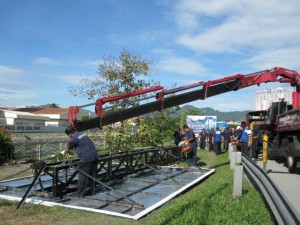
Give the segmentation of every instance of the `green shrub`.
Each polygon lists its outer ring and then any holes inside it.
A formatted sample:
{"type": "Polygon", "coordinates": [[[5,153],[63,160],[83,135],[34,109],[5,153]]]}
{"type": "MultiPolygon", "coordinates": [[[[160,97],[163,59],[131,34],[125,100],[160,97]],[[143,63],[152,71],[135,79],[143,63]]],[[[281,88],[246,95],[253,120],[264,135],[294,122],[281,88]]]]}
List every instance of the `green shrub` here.
{"type": "Polygon", "coordinates": [[[11,134],[6,131],[2,128],[0,128],[0,165],[1,165],[6,162],[10,159],[14,159],[14,151],[13,153],[14,147],[12,142],[12,138],[11,134]]]}
{"type": "Polygon", "coordinates": [[[105,143],[105,151],[110,153],[111,154],[122,152],[130,151],[133,147],[133,138],[124,128],[120,128],[112,129],[108,127],[105,127],[104,129],[105,143]]]}

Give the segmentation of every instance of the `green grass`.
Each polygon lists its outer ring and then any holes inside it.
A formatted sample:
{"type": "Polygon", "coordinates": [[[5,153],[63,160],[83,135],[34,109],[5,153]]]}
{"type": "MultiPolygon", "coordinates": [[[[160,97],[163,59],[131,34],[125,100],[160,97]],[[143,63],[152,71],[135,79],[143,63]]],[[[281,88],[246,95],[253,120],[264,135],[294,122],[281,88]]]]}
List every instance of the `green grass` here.
{"type": "MultiPolygon", "coordinates": [[[[232,198],[233,182],[233,171],[229,171],[228,154],[226,153],[216,157],[212,152],[204,151],[198,151],[200,159],[199,164],[203,167],[216,167],[216,173],[209,177],[202,183],[185,193],[179,196],[158,209],[157,209],[144,218],[137,221],[111,217],[94,213],[68,209],[59,207],[55,208],[26,204],[21,210],[15,211],[17,203],[0,200],[0,224],[16,225],[23,224],[37,225],[44,224],[61,224],[65,225],[82,224],[100,224],[104,225],[117,224],[138,224],[146,225],[167,224],[189,225],[198,224],[240,224],[262,224],[266,225],[276,223],[270,213],[260,194],[249,184],[246,178],[243,181],[243,197],[236,199],[232,198]]],[[[180,162],[179,165],[186,166],[186,162],[180,162]]]]}

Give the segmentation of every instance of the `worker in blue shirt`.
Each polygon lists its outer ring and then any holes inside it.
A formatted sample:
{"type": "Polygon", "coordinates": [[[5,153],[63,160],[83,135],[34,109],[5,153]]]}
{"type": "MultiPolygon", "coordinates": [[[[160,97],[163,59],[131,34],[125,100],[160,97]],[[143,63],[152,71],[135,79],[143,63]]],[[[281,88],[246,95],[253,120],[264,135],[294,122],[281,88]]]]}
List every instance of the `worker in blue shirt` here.
{"type": "Polygon", "coordinates": [[[197,159],[198,161],[197,154],[197,140],[193,131],[186,125],[183,126],[183,127],[185,134],[184,139],[186,140],[185,143],[185,144],[190,145],[191,151],[188,159],[189,165],[189,166],[196,167],[197,167],[197,159]]]}
{"type": "Polygon", "coordinates": [[[222,134],[219,128],[220,127],[217,127],[215,132],[214,133],[212,141],[214,146],[214,152],[217,154],[215,155],[220,155],[221,153],[221,146],[222,138],[222,134]]]}
{"type": "MultiPolygon", "coordinates": [[[[65,153],[67,153],[74,149],[75,149],[79,157],[79,161],[78,168],[84,172],[94,177],[96,176],[97,162],[98,158],[98,154],[93,143],[87,135],[83,133],[76,131],[74,127],[70,126],[66,128],[65,133],[69,136],[69,140],[65,149],[65,153]]],[[[95,180],[89,179],[83,174],[79,172],[78,177],[77,190],[76,197],[83,197],[87,194],[95,194],[95,180]],[[86,189],[89,182],[89,191],[86,192],[86,189]]]]}
{"type": "Polygon", "coordinates": [[[241,147],[241,152],[245,154],[246,156],[250,157],[250,153],[248,148],[249,136],[248,132],[246,128],[247,126],[245,121],[242,121],[241,124],[241,128],[243,129],[241,129],[239,138],[241,147]]]}

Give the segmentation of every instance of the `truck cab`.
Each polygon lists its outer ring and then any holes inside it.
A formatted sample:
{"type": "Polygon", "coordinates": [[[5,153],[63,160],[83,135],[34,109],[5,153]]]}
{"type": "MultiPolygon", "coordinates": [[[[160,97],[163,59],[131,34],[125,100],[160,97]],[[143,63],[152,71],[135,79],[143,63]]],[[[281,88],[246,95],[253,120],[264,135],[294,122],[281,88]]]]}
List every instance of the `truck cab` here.
{"type": "Polygon", "coordinates": [[[286,101],[282,100],[278,102],[273,102],[271,106],[268,110],[254,111],[248,113],[246,118],[248,123],[253,123],[253,128],[258,130],[263,131],[268,134],[269,138],[268,147],[268,158],[282,157],[286,158],[289,172],[295,172],[298,165],[297,165],[300,160],[300,108],[293,109],[292,105],[288,104],[286,101]]]}

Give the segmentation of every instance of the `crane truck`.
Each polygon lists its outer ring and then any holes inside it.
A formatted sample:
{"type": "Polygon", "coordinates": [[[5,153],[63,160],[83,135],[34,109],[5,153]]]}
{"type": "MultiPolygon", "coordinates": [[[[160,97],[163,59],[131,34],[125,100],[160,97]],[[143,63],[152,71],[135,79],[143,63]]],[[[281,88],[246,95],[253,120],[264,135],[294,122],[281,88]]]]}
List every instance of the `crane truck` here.
{"type": "Polygon", "coordinates": [[[262,110],[249,112],[247,115],[246,120],[249,124],[253,123],[253,129],[260,131],[266,132],[269,136],[268,141],[268,158],[282,157],[286,158],[286,163],[288,170],[292,173],[296,171],[297,165],[300,161],[300,108],[298,107],[295,108],[283,99],[279,100],[281,101],[273,102],[271,106],[268,110],[262,110]]]}
{"type": "MultiPolygon", "coordinates": [[[[294,171],[300,158],[300,76],[298,72],[280,67],[273,68],[249,74],[238,74],[204,82],[203,81],[184,86],[171,89],[166,89],[162,86],[158,86],[119,95],[99,98],[93,103],[80,106],[70,106],[68,114],[70,124],[80,131],[95,128],[101,128],[106,125],[156,111],[160,111],[164,109],[169,108],[197,100],[205,100],[206,98],[232,91],[236,91],[243,88],[270,82],[288,83],[295,88],[293,95],[293,104],[290,106],[284,102],[274,103],[269,111],[261,111],[259,115],[264,115],[249,122],[260,122],[261,128],[267,131],[270,135],[270,156],[284,156],[288,158],[287,163],[290,173],[294,171]],[[110,108],[103,105],[129,98],[130,98],[148,95],[147,100],[152,99],[152,102],[146,102],[140,99],[140,103],[128,108],[121,108],[114,111],[105,109],[110,108]],[[90,106],[94,104],[97,117],[82,121],[76,119],[80,108],[90,106]]],[[[254,112],[255,115],[259,112],[254,112]]]]}

